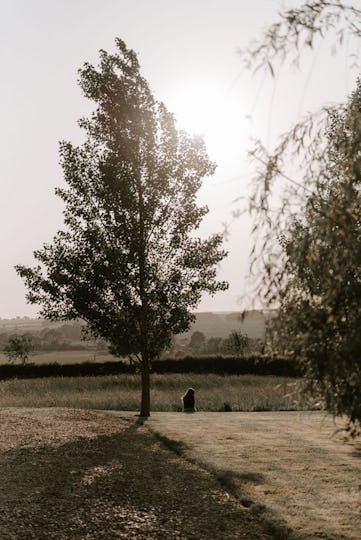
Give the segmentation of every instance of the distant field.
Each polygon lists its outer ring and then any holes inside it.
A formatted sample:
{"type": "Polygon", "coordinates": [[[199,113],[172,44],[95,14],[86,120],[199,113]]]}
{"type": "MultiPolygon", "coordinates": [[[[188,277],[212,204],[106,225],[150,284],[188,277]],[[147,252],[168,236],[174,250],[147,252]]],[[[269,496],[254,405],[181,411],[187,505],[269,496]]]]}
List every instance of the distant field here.
{"type": "Polygon", "coordinates": [[[253,516],[258,516],[269,522],[270,530],[274,530],[274,539],[287,539],[312,540],[319,538],[330,540],[359,540],[361,528],[361,439],[344,443],[342,432],[335,434],[336,429],[342,427],[342,421],[334,423],[332,417],[320,412],[264,412],[260,413],[196,413],[192,415],[180,415],[169,413],[156,413],[145,423],[151,430],[157,433],[184,456],[212,471],[226,488],[236,495],[253,516]]]}
{"type": "MultiPolygon", "coordinates": [[[[56,362],[60,364],[72,364],[86,362],[100,362],[117,361],[118,359],[108,353],[84,350],[80,350],[76,351],[56,351],[40,353],[30,356],[29,362],[37,364],[47,364],[56,362]]],[[[0,364],[8,363],[7,357],[2,353],[0,353],[0,364]]]]}
{"type": "MultiPolygon", "coordinates": [[[[247,313],[245,318],[243,319],[240,312],[199,312],[195,313],[197,319],[188,332],[179,336],[189,338],[192,333],[196,331],[201,331],[207,337],[220,337],[225,338],[234,330],[239,330],[247,334],[251,338],[264,338],[266,320],[273,316],[273,312],[266,312],[255,310],[247,313]]],[[[64,324],[64,321],[57,322],[45,321],[41,319],[32,319],[28,318],[18,319],[8,320],[0,320],[0,331],[21,333],[26,332],[38,332],[45,329],[58,328],[64,324]]]]}
{"type": "Polygon", "coordinates": [[[261,316],[260,311],[258,316],[249,316],[242,320],[241,313],[233,312],[228,312],[210,313],[204,312],[202,313],[197,313],[195,322],[187,333],[182,334],[178,337],[190,337],[193,332],[198,331],[202,332],[207,338],[212,337],[219,337],[226,338],[232,331],[236,330],[247,334],[249,338],[256,339],[254,338],[260,339],[264,338],[265,330],[265,317],[261,316]]]}
{"type": "MultiPolygon", "coordinates": [[[[222,411],[231,409],[235,411],[292,410],[306,410],[312,408],[312,402],[300,394],[300,382],[294,379],[282,377],[245,375],[225,377],[213,374],[153,374],[152,379],[151,403],[153,411],[181,411],[181,396],[189,386],[196,390],[197,407],[198,411],[222,411]]],[[[13,379],[0,382],[0,407],[65,407],[95,409],[109,409],[135,411],[139,410],[140,396],[140,379],[138,375],[116,375],[118,376],[32,379],[13,379]]]]}

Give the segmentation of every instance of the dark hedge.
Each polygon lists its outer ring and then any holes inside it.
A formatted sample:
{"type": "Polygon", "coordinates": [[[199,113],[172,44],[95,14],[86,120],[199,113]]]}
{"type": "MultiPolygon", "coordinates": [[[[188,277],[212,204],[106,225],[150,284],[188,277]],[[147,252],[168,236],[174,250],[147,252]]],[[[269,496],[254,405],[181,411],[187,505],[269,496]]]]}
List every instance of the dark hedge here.
{"type": "Polygon", "coordinates": [[[135,372],[129,366],[122,362],[116,362],[95,363],[89,362],[73,364],[61,364],[55,363],[38,365],[29,363],[25,365],[0,365],[0,379],[19,378],[23,379],[28,378],[61,377],[100,376],[135,372]]]}
{"type": "Polygon", "coordinates": [[[293,359],[279,358],[275,358],[264,356],[253,356],[241,358],[234,356],[211,356],[189,356],[179,359],[175,359],[169,358],[153,362],[153,372],[160,373],[191,373],[205,373],[228,374],[238,375],[245,374],[286,376],[291,377],[298,377],[302,376],[302,371],[300,363],[293,359]]]}
{"type": "MultiPolygon", "coordinates": [[[[236,375],[247,374],[298,377],[302,376],[301,364],[292,359],[265,357],[267,356],[241,358],[232,356],[202,356],[196,357],[189,356],[182,358],[169,358],[153,362],[152,373],[211,373],[225,375],[236,375]]],[[[39,365],[34,364],[18,365],[10,364],[0,365],[0,379],[21,378],[68,377],[112,375],[126,373],[135,373],[135,367],[121,361],[103,363],[91,362],[64,365],[56,363],[39,365]]]]}

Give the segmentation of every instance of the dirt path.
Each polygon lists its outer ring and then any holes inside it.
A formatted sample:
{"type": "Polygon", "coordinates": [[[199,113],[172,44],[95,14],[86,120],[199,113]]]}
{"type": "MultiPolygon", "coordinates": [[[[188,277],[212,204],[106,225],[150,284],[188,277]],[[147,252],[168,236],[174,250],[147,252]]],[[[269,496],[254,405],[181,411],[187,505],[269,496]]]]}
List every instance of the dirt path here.
{"type": "Polygon", "coordinates": [[[1,409],[0,414],[0,540],[56,540],[171,539],[230,539],[267,540],[275,537],[263,520],[222,489],[214,477],[197,466],[193,465],[166,449],[145,427],[115,415],[75,410],[57,409],[1,409]]]}

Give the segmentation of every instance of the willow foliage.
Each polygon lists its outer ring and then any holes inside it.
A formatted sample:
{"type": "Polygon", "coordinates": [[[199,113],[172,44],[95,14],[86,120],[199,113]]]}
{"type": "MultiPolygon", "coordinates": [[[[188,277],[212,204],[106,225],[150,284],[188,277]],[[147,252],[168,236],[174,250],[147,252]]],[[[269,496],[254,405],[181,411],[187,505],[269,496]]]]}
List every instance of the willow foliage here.
{"type": "MultiPolygon", "coordinates": [[[[308,387],[321,394],[327,409],[334,414],[345,414],[349,420],[348,429],[356,434],[361,422],[361,157],[361,80],[346,103],[324,107],[303,119],[281,136],[276,147],[270,153],[259,140],[251,152],[256,168],[250,207],[255,216],[252,267],[255,275],[259,276],[256,282],[256,294],[268,304],[279,307],[279,317],[274,329],[274,346],[289,354],[297,356],[303,363],[308,387]]],[[[273,76],[287,60],[297,65],[305,48],[312,48],[317,38],[332,32],[340,45],[345,38],[361,39],[361,10],[351,2],[317,0],[305,3],[301,7],[280,13],[279,21],[268,29],[261,40],[242,53],[242,58],[248,67],[256,69],[265,68],[273,76]]]]}

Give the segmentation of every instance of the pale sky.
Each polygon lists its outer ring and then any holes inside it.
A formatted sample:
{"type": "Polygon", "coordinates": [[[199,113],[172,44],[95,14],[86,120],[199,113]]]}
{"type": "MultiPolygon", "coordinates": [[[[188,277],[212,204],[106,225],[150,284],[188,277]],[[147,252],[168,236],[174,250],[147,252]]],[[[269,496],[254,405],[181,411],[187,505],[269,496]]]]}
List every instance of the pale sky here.
{"type": "MultiPolygon", "coordinates": [[[[232,203],[236,198],[247,195],[252,171],[246,155],[250,136],[260,136],[269,144],[299,116],[325,102],[343,100],[352,89],[353,78],[348,68],[345,50],[335,58],[330,55],[330,43],[325,41],[318,50],[316,59],[308,58],[299,73],[288,70],[275,82],[260,75],[254,78],[243,72],[237,50],[260,36],[261,29],[275,21],[280,7],[299,5],[301,1],[250,0],[0,0],[0,73],[1,81],[0,228],[2,236],[2,253],[0,269],[0,317],[36,316],[37,308],[26,304],[24,285],[13,269],[15,264],[33,264],[32,251],[51,239],[62,226],[62,203],[54,196],[54,188],[62,184],[62,172],[58,164],[58,141],[64,139],[75,143],[81,140],[77,120],[92,109],[81,95],[77,82],[77,70],[86,60],[96,64],[99,49],[114,50],[114,37],[121,37],[138,55],[142,72],[149,82],[156,98],[163,101],[178,120],[179,127],[204,134],[210,156],[218,165],[214,178],[206,179],[199,197],[200,202],[208,204],[210,211],[200,231],[206,235],[222,231],[223,223],[231,220],[232,211],[247,202],[232,203]]],[[[233,223],[230,237],[226,244],[230,256],[220,266],[219,277],[230,282],[230,290],[203,299],[199,307],[201,311],[241,310],[240,298],[247,290],[248,255],[250,247],[250,218],[246,215],[233,223]]]]}

